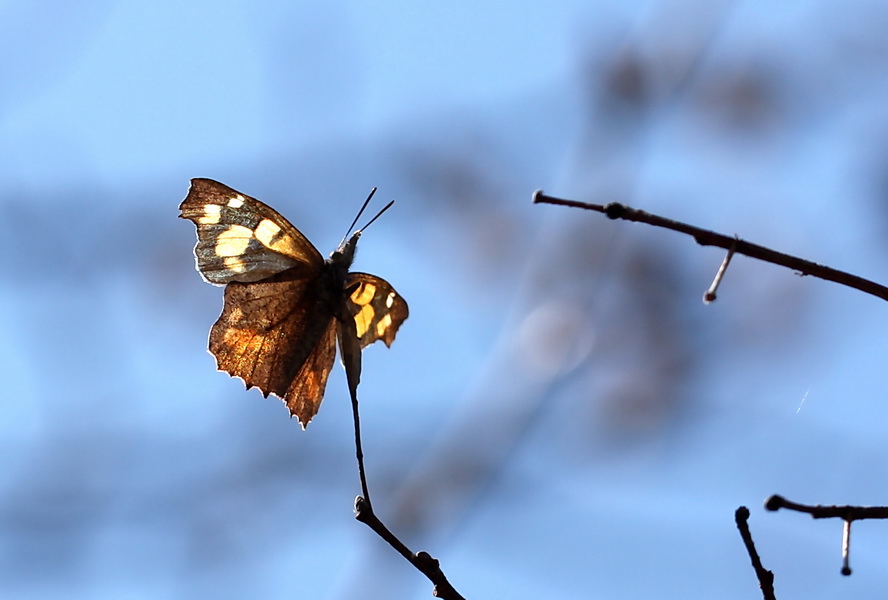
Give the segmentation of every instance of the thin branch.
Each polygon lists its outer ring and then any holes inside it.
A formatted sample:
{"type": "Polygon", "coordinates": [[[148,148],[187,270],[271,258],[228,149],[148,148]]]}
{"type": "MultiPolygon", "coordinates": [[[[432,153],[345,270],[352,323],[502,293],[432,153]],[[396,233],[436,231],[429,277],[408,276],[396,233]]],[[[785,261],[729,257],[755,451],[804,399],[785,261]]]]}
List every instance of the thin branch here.
{"type": "Polygon", "coordinates": [[[834,505],[827,506],[823,505],[806,505],[793,502],[778,495],[773,495],[765,502],[765,508],[770,511],[776,511],[783,508],[809,514],[815,519],[828,518],[838,518],[848,521],[870,519],[888,519],[888,507],[882,506],[858,506],[846,505],[842,506],[834,505]]]}
{"type": "MultiPolygon", "coordinates": [[[[452,586],[440,568],[439,562],[426,552],[413,553],[398,537],[394,535],[376,515],[373,510],[366,478],[361,438],[360,418],[357,394],[360,367],[354,368],[354,363],[349,363],[349,359],[354,359],[357,351],[357,359],[360,360],[360,347],[346,347],[343,350],[347,365],[352,364],[352,370],[347,372],[353,413],[356,455],[363,496],[358,496],[355,500],[355,518],[369,527],[431,581],[435,585],[433,595],[444,600],[466,600],[452,586]]],[[[353,339],[358,340],[356,334],[353,339]]]]}
{"type": "Polygon", "coordinates": [[[747,507],[741,506],[735,512],[735,521],[748,553],[762,592],[765,600],[776,600],[773,584],[774,578],[773,572],[764,568],[756,549],[748,526],[748,521],[750,513],[747,507]]]}
{"type": "Polygon", "coordinates": [[[868,519],[888,519],[888,507],[879,506],[875,507],[855,506],[848,505],[840,506],[806,505],[793,502],[778,495],[773,495],[765,502],[765,508],[770,511],[776,511],[783,508],[809,514],[815,519],[828,518],[839,518],[844,521],[842,547],[843,564],[840,572],[846,576],[851,575],[852,571],[850,567],[850,537],[852,521],[868,519]]]}
{"type": "Polygon", "coordinates": [[[350,389],[351,400],[353,412],[355,442],[356,456],[358,467],[360,481],[364,502],[368,508],[372,507],[365,471],[364,460],[361,437],[360,418],[356,385],[354,389],[350,389]]]}
{"type": "Polygon", "coordinates": [[[612,219],[620,219],[645,223],[653,226],[665,228],[692,236],[700,245],[720,247],[729,251],[733,245],[736,253],[741,254],[791,269],[802,275],[809,275],[850,287],[888,301],[888,287],[846,272],[841,271],[800,258],[772,250],[766,247],[751,243],[735,237],[721,234],[669,219],[617,203],[601,205],[557,198],[545,195],[540,189],[533,194],[533,202],[575,207],[600,212],[612,219]]]}
{"type": "Polygon", "coordinates": [[[422,551],[414,553],[393,534],[375,514],[369,504],[365,503],[362,497],[358,496],[355,501],[356,519],[369,527],[430,580],[435,585],[434,596],[446,600],[466,600],[452,586],[441,569],[439,562],[426,552],[422,551]]]}

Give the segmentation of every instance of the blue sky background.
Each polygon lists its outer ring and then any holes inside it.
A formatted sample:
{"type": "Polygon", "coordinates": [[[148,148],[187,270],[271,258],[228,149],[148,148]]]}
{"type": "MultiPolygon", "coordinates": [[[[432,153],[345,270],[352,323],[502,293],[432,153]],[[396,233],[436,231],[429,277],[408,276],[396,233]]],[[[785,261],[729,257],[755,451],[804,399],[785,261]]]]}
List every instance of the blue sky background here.
{"type": "Polygon", "coordinates": [[[355,268],[386,277],[410,303],[411,314],[393,347],[366,350],[361,396],[367,466],[376,510],[411,548],[435,555],[456,587],[468,598],[755,598],[759,591],[732,518],[739,504],[751,507],[751,527],[766,567],[775,571],[778,598],[871,597],[888,589],[883,566],[888,540],[881,522],[855,524],[851,578],[839,576],[841,523],[761,509],[773,492],[805,503],[886,504],[885,307],[879,299],[743,257],[735,258],[715,304],[700,302],[723,255],[688,238],[575,210],[529,203],[533,190],[600,203],[619,201],[886,282],[886,198],[888,194],[888,4],[873,1],[768,3],[689,0],[516,3],[330,2],[0,2],[0,303],[0,596],[20,598],[430,598],[430,584],[352,517],[352,500],[359,490],[345,380],[337,366],[320,412],[305,433],[280,404],[215,371],[205,339],[221,308],[222,289],[204,284],[193,268],[194,227],[175,217],[191,177],[211,177],[275,206],[326,254],[333,249],[371,186],[396,206],[364,235],[355,268]]]}

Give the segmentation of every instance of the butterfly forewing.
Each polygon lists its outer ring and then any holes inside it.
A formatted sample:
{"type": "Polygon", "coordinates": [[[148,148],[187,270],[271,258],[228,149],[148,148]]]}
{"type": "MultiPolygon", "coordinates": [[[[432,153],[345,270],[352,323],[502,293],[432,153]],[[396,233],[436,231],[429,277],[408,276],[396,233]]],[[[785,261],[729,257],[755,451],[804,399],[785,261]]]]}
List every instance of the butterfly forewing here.
{"type": "Polygon", "coordinates": [[[346,289],[351,291],[346,301],[346,309],[356,323],[356,333],[363,348],[380,339],[389,347],[394,340],[398,329],[409,314],[407,303],[388,282],[378,277],[365,273],[353,272],[348,274],[346,289]]]}
{"type": "Polygon", "coordinates": [[[180,205],[181,217],[192,220],[197,228],[198,241],[194,249],[198,270],[209,283],[222,284],[234,281],[254,283],[291,268],[299,269],[305,277],[316,276],[325,263],[319,252],[294,226],[273,209],[261,202],[213,180],[193,178],[188,195],[180,205]]]}

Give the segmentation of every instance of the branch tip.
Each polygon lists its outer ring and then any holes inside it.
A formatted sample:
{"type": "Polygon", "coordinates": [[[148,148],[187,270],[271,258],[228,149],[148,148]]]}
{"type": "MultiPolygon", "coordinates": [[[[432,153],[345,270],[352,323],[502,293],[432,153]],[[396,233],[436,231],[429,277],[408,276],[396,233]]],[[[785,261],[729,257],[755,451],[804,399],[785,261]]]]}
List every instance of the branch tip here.
{"type": "Polygon", "coordinates": [[[765,503],[764,507],[769,511],[776,511],[781,508],[785,507],[785,499],[781,496],[775,494],[768,498],[765,503]]]}

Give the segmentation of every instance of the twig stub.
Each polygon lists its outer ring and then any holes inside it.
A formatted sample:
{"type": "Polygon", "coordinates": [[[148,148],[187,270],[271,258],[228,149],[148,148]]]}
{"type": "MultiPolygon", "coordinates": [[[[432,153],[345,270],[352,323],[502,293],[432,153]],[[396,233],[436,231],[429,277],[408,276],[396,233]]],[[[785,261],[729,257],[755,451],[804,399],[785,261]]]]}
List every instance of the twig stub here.
{"type": "Polygon", "coordinates": [[[732,258],[736,250],[736,244],[732,244],[719,268],[713,281],[708,290],[705,292],[703,300],[705,304],[709,304],[717,299],[717,291],[726,272],[732,258]]]}

